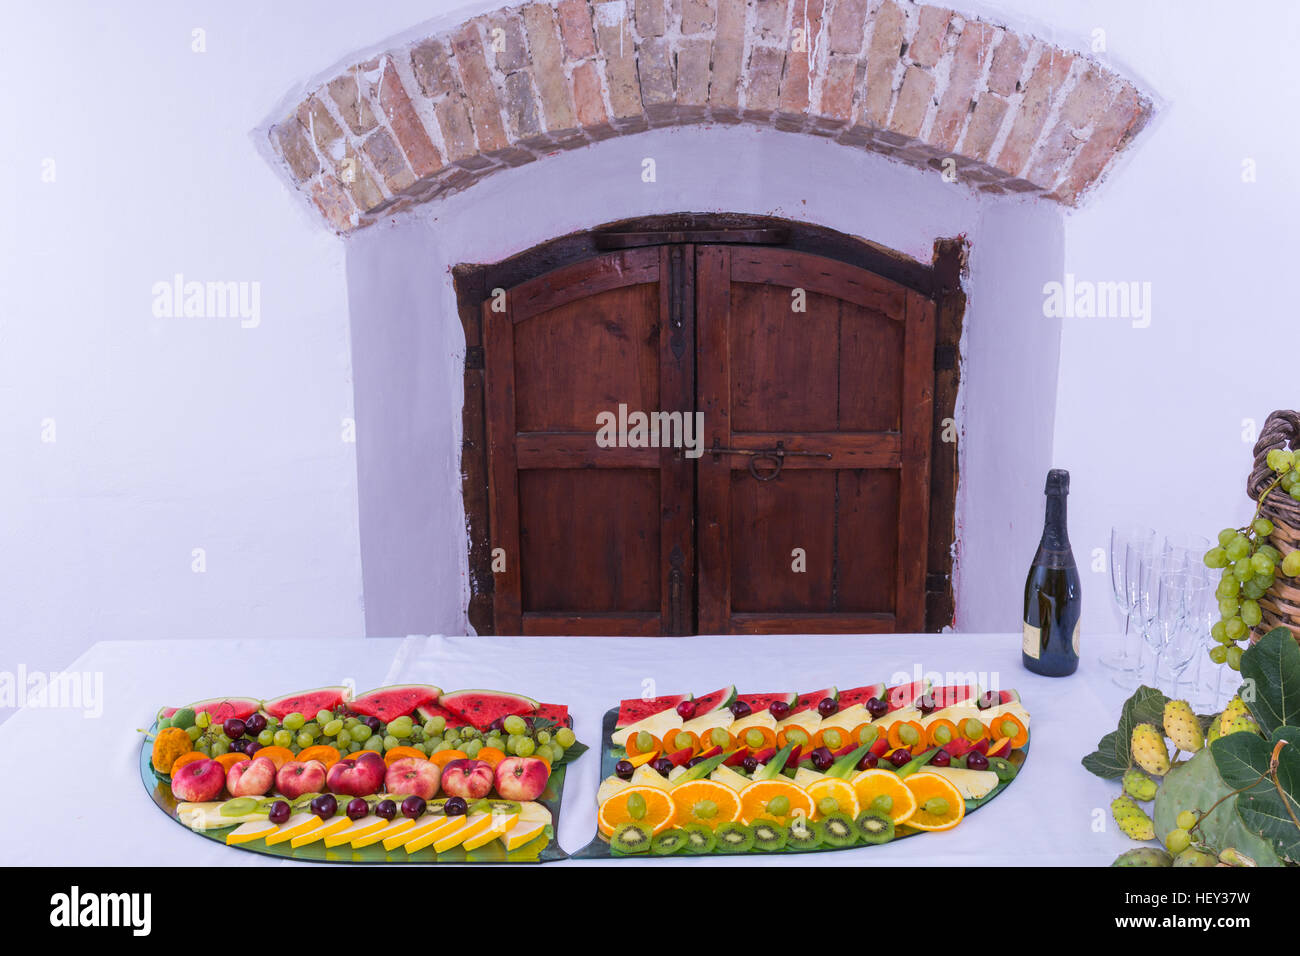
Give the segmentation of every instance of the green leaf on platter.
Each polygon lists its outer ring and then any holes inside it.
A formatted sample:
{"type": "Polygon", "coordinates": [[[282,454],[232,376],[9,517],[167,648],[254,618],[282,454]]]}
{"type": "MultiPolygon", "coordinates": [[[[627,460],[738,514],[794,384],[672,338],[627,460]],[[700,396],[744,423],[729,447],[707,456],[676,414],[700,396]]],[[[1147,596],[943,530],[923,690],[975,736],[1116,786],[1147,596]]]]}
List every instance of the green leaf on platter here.
{"type": "Polygon", "coordinates": [[[1176,828],[1176,816],[1185,809],[1203,813],[1215,807],[1201,822],[1195,834],[1197,839],[1210,845],[1216,852],[1231,847],[1252,858],[1261,866],[1278,866],[1281,861],[1268,841],[1238,813],[1238,796],[1228,797],[1235,787],[1229,786],[1220,775],[1211,748],[1204,748],[1189,760],[1174,767],[1162,779],[1155,800],[1153,815],[1156,835],[1161,836],[1176,828]]]}
{"type": "Polygon", "coordinates": [[[561,760],[557,761],[552,769],[566,766],[576,760],[590,748],[578,740],[571,747],[567,748],[561,760]]]}
{"type": "Polygon", "coordinates": [[[1245,683],[1240,693],[1255,720],[1266,734],[1272,734],[1278,727],[1300,725],[1300,647],[1287,629],[1279,627],[1271,631],[1243,653],[1241,664],[1241,673],[1245,683]]]}
{"type": "Polygon", "coordinates": [[[1104,779],[1117,779],[1123,776],[1129,766],[1127,761],[1121,761],[1117,754],[1117,740],[1119,736],[1118,731],[1113,731],[1101,739],[1096,750],[1082,759],[1083,766],[1093,774],[1104,779]]]}
{"type": "Polygon", "coordinates": [[[1279,727],[1270,741],[1249,732],[1235,733],[1214,742],[1210,748],[1220,775],[1229,786],[1235,789],[1245,788],[1237,799],[1237,811],[1246,826],[1261,834],[1278,856],[1291,861],[1300,859],[1300,801],[1300,727],[1279,727]],[[1268,774],[1274,746],[1282,739],[1289,743],[1278,752],[1277,777],[1281,792],[1268,774]]]}

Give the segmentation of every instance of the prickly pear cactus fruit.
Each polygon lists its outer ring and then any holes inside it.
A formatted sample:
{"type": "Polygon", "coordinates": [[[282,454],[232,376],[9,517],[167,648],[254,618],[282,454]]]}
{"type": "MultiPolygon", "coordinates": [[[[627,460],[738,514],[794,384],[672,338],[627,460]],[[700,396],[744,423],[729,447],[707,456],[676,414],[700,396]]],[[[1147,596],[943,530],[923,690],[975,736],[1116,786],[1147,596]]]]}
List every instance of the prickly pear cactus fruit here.
{"type": "Polygon", "coordinates": [[[1253,867],[1257,866],[1256,861],[1252,858],[1242,853],[1233,847],[1229,847],[1220,852],[1219,857],[1220,862],[1229,866],[1249,867],[1253,867]]]}
{"type": "Polygon", "coordinates": [[[1225,737],[1235,733],[1246,732],[1260,735],[1260,729],[1257,723],[1248,715],[1242,715],[1223,722],[1220,727],[1220,737],[1225,737]]]}
{"type": "Polygon", "coordinates": [[[1120,830],[1131,839],[1141,842],[1153,840],[1155,836],[1154,822],[1129,796],[1121,795],[1112,802],[1111,807],[1113,816],[1120,830]]]}
{"type": "Polygon", "coordinates": [[[1206,737],[1207,743],[1212,743],[1219,738],[1221,725],[1222,715],[1216,715],[1210,725],[1206,733],[1206,737]]]}
{"type": "Polygon", "coordinates": [[[1193,710],[1186,700],[1169,700],[1163,710],[1162,721],[1165,734],[1180,752],[1194,753],[1200,750],[1204,743],[1204,739],[1200,724],[1193,710]]]}
{"type": "Polygon", "coordinates": [[[1239,695],[1234,695],[1220,714],[1220,725],[1221,727],[1230,721],[1239,717],[1249,717],[1249,711],[1246,705],[1239,695]]]}
{"type": "Polygon", "coordinates": [[[1142,769],[1155,776],[1162,776],[1170,770],[1169,754],[1161,732],[1153,724],[1138,724],[1133,730],[1131,740],[1131,752],[1134,759],[1142,769]]]}
{"type": "Polygon", "coordinates": [[[1174,858],[1173,867],[1213,867],[1218,865],[1219,861],[1216,855],[1193,846],[1184,850],[1174,858]]]}
{"type": "Polygon", "coordinates": [[[1138,847],[1127,851],[1119,856],[1110,866],[1115,867],[1170,867],[1174,861],[1169,853],[1162,849],[1151,847],[1138,847]]]}
{"type": "Polygon", "coordinates": [[[1153,800],[1158,790],[1157,783],[1140,770],[1132,767],[1123,777],[1123,792],[1138,802],[1147,802],[1153,800]]]}

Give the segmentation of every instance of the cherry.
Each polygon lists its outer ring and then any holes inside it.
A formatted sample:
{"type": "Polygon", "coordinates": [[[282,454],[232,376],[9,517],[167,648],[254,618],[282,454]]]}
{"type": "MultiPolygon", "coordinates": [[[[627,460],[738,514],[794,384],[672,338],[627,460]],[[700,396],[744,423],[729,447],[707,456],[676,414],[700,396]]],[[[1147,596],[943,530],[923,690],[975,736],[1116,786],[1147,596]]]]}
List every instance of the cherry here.
{"type": "Polygon", "coordinates": [[[327,820],[333,817],[337,811],[337,800],[333,794],[322,794],[311,801],[310,808],[313,814],[319,817],[323,820],[327,820]]]}
{"type": "Polygon", "coordinates": [[[926,694],[918,701],[917,706],[922,715],[928,715],[937,709],[937,703],[932,694],[926,694]]]}
{"type": "Polygon", "coordinates": [[[912,758],[910,752],[905,748],[899,748],[890,753],[888,758],[891,764],[896,768],[900,768],[909,762],[912,758]]]}
{"type": "Polygon", "coordinates": [[[825,747],[818,747],[811,752],[810,759],[815,769],[823,772],[831,767],[834,762],[834,757],[831,751],[825,747]]]}
{"type": "Polygon", "coordinates": [[[490,723],[488,730],[491,731],[504,731],[504,717],[498,717],[490,723]]]}
{"type": "Polygon", "coordinates": [[[993,692],[987,692],[978,698],[977,703],[977,709],[984,710],[1001,704],[1000,694],[993,692]]]}
{"type": "Polygon", "coordinates": [[[773,718],[779,721],[785,719],[789,714],[791,708],[789,702],[777,700],[773,702],[769,707],[769,711],[773,718]]]}
{"type": "Polygon", "coordinates": [[[378,732],[381,726],[381,722],[376,717],[370,716],[361,717],[361,722],[371,730],[372,734],[378,732]]]}
{"type": "Polygon", "coordinates": [[[243,744],[243,752],[250,757],[260,750],[262,745],[255,739],[247,738],[241,741],[243,744]]]}
{"type": "Polygon", "coordinates": [[[426,807],[426,801],[421,797],[414,795],[410,795],[405,798],[401,805],[401,811],[403,815],[411,819],[415,819],[424,814],[426,807]]]}
{"type": "Polygon", "coordinates": [[[742,760],[741,765],[745,772],[751,774],[755,772],[760,762],[752,755],[747,755],[742,760]]]}
{"type": "Polygon", "coordinates": [[[660,756],[662,757],[657,758],[651,763],[651,767],[666,778],[675,766],[669,758],[660,756]]]}
{"type": "Polygon", "coordinates": [[[859,770],[865,770],[877,767],[879,758],[875,753],[868,751],[859,761],[855,767],[859,770]]]}
{"type": "Polygon", "coordinates": [[[885,715],[889,710],[889,704],[882,698],[871,698],[866,703],[866,709],[873,719],[877,719],[885,715]]]}
{"type": "Polygon", "coordinates": [[[966,756],[966,765],[968,769],[975,770],[987,770],[989,766],[988,758],[983,754],[978,751],[972,750],[966,756]]]}
{"type": "Polygon", "coordinates": [[[237,718],[229,718],[224,721],[222,727],[223,731],[232,741],[243,737],[247,728],[244,720],[237,718]]]}
{"type": "Polygon", "coordinates": [[[229,748],[230,752],[241,753],[245,753],[245,746],[247,742],[245,739],[235,739],[237,740],[232,740],[229,748]]]}
{"type": "Polygon", "coordinates": [[[838,712],[839,706],[835,699],[828,697],[820,701],[817,707],[818,714],[824,718],[828,718],[838,712]]]}
{"type": "Polygon", "coordinates": [[[376,815],[386,820],[391,820],[395,818],[397,811],[397,804],[392,799],[385,799],[379,801],[376,805],[374,811],[376,815]]]}
{"type": "Polygon", "coordinates": [[[695,756],[688,760],[686,764],[687,768],[693,767],[702,762],[707,758],[700,756],[695,756]]]}
{"type": "Polygon", "coordinates": [[[468,812],[468,806],[466,800],[462,797],[458,796],[454,796],[447,799],[443,809],[446,816],[453,816],[466,815],[468,812]]]}
{"type": "Polygon", "coordinates": [[[731,704],[729,708],[736,719],[741,719],[748,716],[752,713],[752,708],[747,702],[738,699],[731,704]]]}
{"type": "Polygon", "coordinates": [[[348,818],[355,821],[364,817],[369,814],[369,806],[366,800],[357,796],[347,803],[346,814],[348,818]]]}
{"type": "Polygon", "coordinates": [[[676,712],[684,721],[692,719],[695,715],[696,707],[696,703],[692,700],[683,700],[676,707],[676,712]]]}
{"type": "Polygon", "coordinates": [[[633,765],[630,761],[624,759],[617,762],[614,769],[616,774],[620,779],[629,780],[633,776],[635,769],[633,765]]]}
{"type": "Polygon", "coordinates": [[[951,755],[945,750],[939,749],[930,760],[930,765],[941,767],[946,767],[950,765],[951,761],[951,755]]]}
{"type": "Polygon", "coordinates": [[[261,713],[255,713],[249,717],[244,721],[245,727],[245,733],[255,736],[265,730],[267,726],[266,718],[261,713]]]}
{"type": "Polygon", "coordinates": [[[269,822],[279,825],[284,823],[290,818],[292,811],[290,804],[282,800],[276,800],[270,807],[268,813],[268,818],[269,822]]]}

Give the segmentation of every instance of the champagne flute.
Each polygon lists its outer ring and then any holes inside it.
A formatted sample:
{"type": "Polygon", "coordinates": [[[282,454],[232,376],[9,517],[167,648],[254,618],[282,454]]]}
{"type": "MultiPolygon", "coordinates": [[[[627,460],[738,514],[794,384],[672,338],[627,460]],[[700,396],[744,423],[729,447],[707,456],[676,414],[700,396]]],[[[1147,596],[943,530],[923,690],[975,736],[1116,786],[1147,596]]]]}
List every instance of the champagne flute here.
{"type": "Polygon", "coordinates": [[[1161,580],[1161,611],[1162,625],[1167,635],[1164,645],[1163,660],[1172,679],[1166,692],[1170,697],[1177,697],[1187,668],[1203,649],[1204,643],[1200,628],[1202,622],[1198,618],[1198,609],[1206,603],[1209,586],[1204,577],[1193,568],[1188,570],[1164,571],[1161,580]]]}
{"type": "Polygon", "coordinates": [[[1129,572],[1127,560],[1129,543],[1135,543],[1148,547],[1154,540],[1155,534],[1153,529],[1139,526],[1115,527],[1111,528],[1109,560],[1113,599],[1124,618],[1124,633],[1118,652],[1102,656],[1102,662],[1105,666],[1124,672],[1136,671],[1140,667],[1141,644],[1133,633],[1131,625],[1136,598],[1136,580],[1129,572]]]}
{"type": "Polygon", "coordinates": [[[1129,615],[1132,629],[1141,637],[1135,642],[1136,652],[1133,669],[1118,671],[1113,677],[1113,682],[1125,690],[1132,691],[1141,683],[1145,669],[1146,650],[1149,645],[1148,636],[1155,614],[1154,596],[1149,589],[1144,591],[1144,573],[1149,575],[1151,565],[1155,557],[1155,535],[1153,531],[1149,536],[1140,536],[1125,543],[1122,574],[1127,602],[1131,608],[1129,615]]]}
{"type": "Polygon", "coordinates": [[[1160,664],[1165,645],[1169,639],[1171,622],[1175,621],[1182,610],[1167,602],[1173,599],[1173,593],[1162,603],[1162,577],[1169,572],[1183,570],[1183,562],[1178,559],[1153,550],[1142,555],[1140,560],[1137,610],[1142,627],[1142,635],[1153,656],[1150,687],[1158,687],[1160,664]]]}

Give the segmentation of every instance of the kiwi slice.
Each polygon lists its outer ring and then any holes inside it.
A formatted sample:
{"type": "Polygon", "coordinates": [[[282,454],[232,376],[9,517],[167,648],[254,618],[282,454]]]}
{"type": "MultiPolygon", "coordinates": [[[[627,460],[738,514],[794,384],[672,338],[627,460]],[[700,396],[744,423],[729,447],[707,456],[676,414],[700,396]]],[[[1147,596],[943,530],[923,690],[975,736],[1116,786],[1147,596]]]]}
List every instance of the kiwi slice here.
{"type": "Polygon", "coordinates": [[[627,855],[643,854],[649,851],[652,842],[651,831],[641,824],[629,822],[622,824],[616,828],[610,839],[611,848],[615,853],[627,855]]]}
{"type": "Polygon", "coordinates": [[[865,842],[869,844],[882,844],[891,841],[895,835],[895,827],[891,818],[878,812],[868,810],[859,815],[855,823],[856,828],[865,842]]]}
{"type": "Polygon", "coordinates": [[[753,822],[751,827],[755,848],[762,851],[776,851],[785,848],[788,836],[788,831],[784,826],[773,820],[761,818],[753,822]]]}
{"type": "Polygon", "coordinates": [[[682,828],[685,836],[685,852],[694,855],[708,854],[714,850],[716,845],[716,839],[712,829],[702,824],[689,824],[682,828]]]}
{"type": "Polygon", "coordinates": [[[991,757],[989,760],[989,769],[997,774],[1000,783],[1004,783],[1014,779],[1018,772],[1018,768],[1009,761],[1004,758],[998,757],[991,757]]]}
{"type": "Polygon", "coordinates": [[[728,822],[720,825],[715,832],[715,837],[718,851],[729,853],[741,853],[750,851],[754,846],[754,834],[748,825],[736,822],[728,822]]]}
{"type": "Polygon", "coordinates": [[[685,832],[678,828],[671,828],[653,836],[651,846],[651,854],[658,856],[665,856],[675,854],[682,850],[686,847],[687,840],[685,832]]]}
{"type": "Polygon", "coordinates": [[[838,848],[852,846],[858,841],[859,833],[853,820],[845,814],[837,811],[826,815],[820,822],[824,830],[823,842],[828,846],[838,848]]]}
{"type": "Polygon", "coordinates": [[[787,837],[786,849],[798,851],[815,849],[822,844],[823,834],[823,829],[819,821],[810,821],[805,818],[797,818],[789,825],[787,837]]]}

